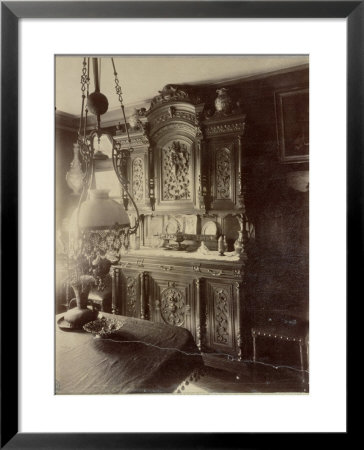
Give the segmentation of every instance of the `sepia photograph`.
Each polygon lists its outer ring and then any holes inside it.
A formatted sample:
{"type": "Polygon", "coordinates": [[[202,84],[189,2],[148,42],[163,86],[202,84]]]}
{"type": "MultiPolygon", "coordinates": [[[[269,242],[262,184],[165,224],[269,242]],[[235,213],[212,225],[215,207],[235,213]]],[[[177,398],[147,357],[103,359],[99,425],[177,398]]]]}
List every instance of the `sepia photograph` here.
{"type": "Polygon", "coordinates": [[[309,394],[309,55],[65,55],[55,55],[55,395],[182,394],[309,394]]]}

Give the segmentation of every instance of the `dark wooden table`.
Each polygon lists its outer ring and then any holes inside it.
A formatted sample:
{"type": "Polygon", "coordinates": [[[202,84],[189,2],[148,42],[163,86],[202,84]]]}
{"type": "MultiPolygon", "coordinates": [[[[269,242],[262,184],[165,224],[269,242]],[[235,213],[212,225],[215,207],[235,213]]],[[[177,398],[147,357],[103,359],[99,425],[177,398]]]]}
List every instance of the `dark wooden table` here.
{"type": "MultiPolygon", "coordinates": [[[[134,393],[172,393],[180,383],[193,372],[203,367],[201,355],[190,332],[184,328],[127,317],[102,313],[106,317],[116,318],[124,322],[123,327],[112,335],[105,338],[96,338],[91,334],[84,331],[65,331],[56,326],[56,394],[111,394],[134,393]]],[[[56,322],[61,318],[63,314],[56,316],[56,322]]]]}

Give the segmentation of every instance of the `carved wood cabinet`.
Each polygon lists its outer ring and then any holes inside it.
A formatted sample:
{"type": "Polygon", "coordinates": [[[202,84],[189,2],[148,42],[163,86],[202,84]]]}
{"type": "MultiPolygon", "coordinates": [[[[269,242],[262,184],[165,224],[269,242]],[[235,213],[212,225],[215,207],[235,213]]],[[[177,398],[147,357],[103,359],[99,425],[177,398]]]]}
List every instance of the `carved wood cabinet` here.
{"type": "MultiPolygon", "coordinates": [[[[125,166],[125,175],[129,181],[128,187],[138,207],[141,218],[139,231],[141,248],[120,256],[120,265],[113,267],[113,309],[117,313],[186,328],[191,332],[204,355],[217,358],[225,364],[226,360],[240,361],[247,357],[247,341],[250,336],[244,280],[247,257],[244,244],[255,235],[245,208],[247,162],[244,153],[244,135],[246,116],[241,110],[240,103],[227,95],[228,88],[210,91],[210,96],[220,92],[215,108],[211,108],[212,99],[191,86],[166,85],[152,100],[149,109],[136,110],[130,121],[129,133],[132,150],[125,166]],[[229,252],[237,251],[229,257],[217,255],[217,240],[222,233],[225,237],[229,252]],[[200,246],[206,253],[196,252],[200,246]],[[239,245],[233,245],[239,239],[239,245]]],[[[125,131],[119,130],[115,137],[122,148],[128,146],[128,137],[125,131]]],[[[122,200],[127,207],[125,195],[122,200]]]]}
{"type": "Polygon", "coordinates": [[[113,311],[125,315],[187,328],[204,354],[225,360],[233,360],[240,361],[247,356],[246,352],[249,329],[248,318],[243,293],[244,262],[240,261],[229,262],[223,257],[219,260],[205,260],[194,257],[190,259],[155,255],[152,249],[131,252],[124,256],[122,265],[113,267],[113,311]]]}

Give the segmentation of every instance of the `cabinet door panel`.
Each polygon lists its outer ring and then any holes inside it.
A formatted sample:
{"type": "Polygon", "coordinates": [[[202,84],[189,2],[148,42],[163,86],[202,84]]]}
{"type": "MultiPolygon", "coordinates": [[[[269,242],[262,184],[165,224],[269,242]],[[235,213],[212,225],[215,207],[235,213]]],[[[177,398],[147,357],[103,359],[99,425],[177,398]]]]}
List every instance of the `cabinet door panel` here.
{"type": "Polygon", "coordinates": [[[209,143],[212,150],[211,169],[212,178],[211,182],[212,198],[213,201],[212,206],[213,209],[229,209],[234,207],[236,200],[236,175],[235,171],[236,163],[236,144],[231,140],[220,140],[209,143]]]}
{"type": "Polygon", "coordinates": [[[206,288],[205,292],[206,296],[205,300],[206,304],[206,343],[209,349],[228,353],[235,352],[236,347],[235,336],[235,318],[236,312],[234,290],[233,284],[226,281],[218,280],[213,280],[205,279],[206,288]]]}
{"type": "Polygon", "coordinates": [[[195,338],[195,322],[194,324],[195,310],[194,285],[193,281],[185,280],[180,278],[176,281],[162,276],[153,275],[150,277],[149,296],[149,302],[152,312],[151,316],[153,321],[166,323],[171,325],[184,327],[191,331],[195,338]]]}
{"type": "Polygon", "coordinates": [[[169,137],[161,140],[154,150],[155,154],[156,188],[157,195],[156,210],[172,212],[180,211],[193,212],[197,207],[197,197],[195,184],[197,161],[195,145],[193,139],[189,138],[185,136],[176,134],[172,139],[169,137]]]}

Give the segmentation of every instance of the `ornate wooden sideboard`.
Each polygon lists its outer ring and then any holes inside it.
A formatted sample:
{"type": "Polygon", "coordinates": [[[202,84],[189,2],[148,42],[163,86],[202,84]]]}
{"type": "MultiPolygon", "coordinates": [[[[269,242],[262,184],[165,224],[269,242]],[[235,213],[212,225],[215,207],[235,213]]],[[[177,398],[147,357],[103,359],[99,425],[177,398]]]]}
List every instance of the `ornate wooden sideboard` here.
{"type": "Polygon", "coordinates": [[[188,254],[162,249],[144,249],[137,251],[133,251],[124,256],[122,264],[112,267],[113,285],[113,311],[118,314],[184,327],[191,332],[200,350],[205,353],[218,357],[223,360],[241,360],[247,358],[247,343],[250,331],[247,304],[244,297],[244,286],[243,282],[245,263],[235,256],[209,256],[207,260],[197,253],[188,254]]]}
{"type": "MultiPolygon", "coordinates": [[[[247,257],[246,246],[254,240],[254,229],[249,220],[245,205],[247,178],[247,159],[244,153],[244,135],[246,115],[242,111],[237,97],[230,96],[227,89],[216,89],[207,94],[190,86],[167,85],[152,99],[149,109],[143,108],[135,111],[129,119],[129,135],[120,127],[114,137],[120,149],[121,158],[130,141],[132,150],[121,164],[131,193],[139,210],[141,220],[136,242],[132,239],[129,246],[134,249],[121,256],[119,265],[113,267],[113,310],[121,314],[185,327],[191,331],[199,348],[206,354],[218,356],[223,360],[230,359],[240,361],[248,356],[248,340],[251,336],[246,308],[244,279],[247,257]],[[217,248],[219,236],[223,236],[229,256],[218,256],[217,248]],[[140,241],[143,250],[137,250],[140,241]]],[[[127,197],[122,193],[124,206],[128,207],[127,197]]],[[[129,215],[135,214],[130,207],[129,215]]]]}

